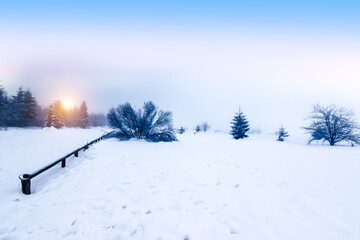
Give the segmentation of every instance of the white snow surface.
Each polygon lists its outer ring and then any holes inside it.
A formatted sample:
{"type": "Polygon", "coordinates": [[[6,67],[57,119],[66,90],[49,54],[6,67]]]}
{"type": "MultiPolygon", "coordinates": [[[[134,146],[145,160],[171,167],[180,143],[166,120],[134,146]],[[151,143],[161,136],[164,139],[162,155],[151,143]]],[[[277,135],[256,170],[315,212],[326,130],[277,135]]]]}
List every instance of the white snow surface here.
{"type": "Polygon", "coordinates": [[[123,141],[108,139],[95,144],[88,150],[80,153],[78,158],[72,157],[68,159],[66,169],[59,165],[32,179],[32,195],[22,195],[19,177],[23,173],[30,173],[59,158],[110,130],[98,128],[90,129],[48,129],[12,129],[0,132],[0,239],[163,239],[193,240],[200,239],[254,239],[319,240],[360,239],[360,151],[358,147],[315,145],[308,145],[296,141],[276,142],[276,136],[252,136],[248,139],[236,141],[230,135],[210,133],[178,135],[179,141],[171,143],[153,143],[137,140],[123,141]]]}

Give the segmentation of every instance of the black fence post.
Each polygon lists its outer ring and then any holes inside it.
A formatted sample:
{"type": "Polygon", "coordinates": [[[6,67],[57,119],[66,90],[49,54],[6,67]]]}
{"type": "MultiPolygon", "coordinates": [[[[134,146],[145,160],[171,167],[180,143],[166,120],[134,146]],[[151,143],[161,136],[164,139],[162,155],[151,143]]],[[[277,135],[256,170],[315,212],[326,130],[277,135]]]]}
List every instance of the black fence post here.
{"type": "Polygon", "coordinates": [[[78,157],[78,151],[76,151],[74,155],[76,157],[78,157]]]}
{"type": "Polygon", "coordinates": [[[27,195],[31,194],[31,179],[29,174],[23,174],[19,176],[19,178],[21,181],[22,188],[22,192],[27,195]]]}
{"type": "Polygon", "coordinates": [[[61,167],[64,168],[66,165],[66,159],[63,159],[61,163],[61,167]]]}

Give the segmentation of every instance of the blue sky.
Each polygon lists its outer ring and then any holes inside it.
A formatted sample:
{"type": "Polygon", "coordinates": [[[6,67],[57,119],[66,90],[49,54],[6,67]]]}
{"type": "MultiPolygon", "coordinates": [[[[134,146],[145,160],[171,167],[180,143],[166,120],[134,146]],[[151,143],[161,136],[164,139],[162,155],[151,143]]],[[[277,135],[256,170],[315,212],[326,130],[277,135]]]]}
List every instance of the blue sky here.
{"type": "Polygon", "coordinates": [[[241,24],[275,24],[286,25],[291,24],[328,27],[336,25],[340,27],[354,27],[359,24],[359,18],[360,5],[359,1],[334,1],[330,0],[296,1],[287,0],[277,1],[261,1],[255,0],[253,1],[1,1],[0,18],[8,24],[16,23],[31,24],[35,23],[43,25],[55,23],[69,25],[77,24],[102,23],[113,25],[130,23],[139,24],[166,24],[165,21],[172,24],[202,24],[225,23],[234,25],[241,24]]]}
{"type": "Polygon", "coordinates": [[[299,131],[307,112],[311,111],[311,105],[318,103],[325,104],[336,103],[352,109],[360,117],[360,99],[357,92],[360,87],[360,1],[313,1],[121,1],[0,1],[0,82],[12,95],[18,86],[30,87],[44,106],[56,99],[73,99],[78,105],[84,98],[88,103],[90,111],[105,113],[110,107],[128,101],[139,106],[145,101],[152,100],[161,107],[174,111],[175,124],[191,128],[201,121],[207,121],[215,129],[228,130],[230,120],[240,105],[249,118],[252,126],[261,128],[265,131],[272,131],[282,124],[294,131],[299,131]]]}

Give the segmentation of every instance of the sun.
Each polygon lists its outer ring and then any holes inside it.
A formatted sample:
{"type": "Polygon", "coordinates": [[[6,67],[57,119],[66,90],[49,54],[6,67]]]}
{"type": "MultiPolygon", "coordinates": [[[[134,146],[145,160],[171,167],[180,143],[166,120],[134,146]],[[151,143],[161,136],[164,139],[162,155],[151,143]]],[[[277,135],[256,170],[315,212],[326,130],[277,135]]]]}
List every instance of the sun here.
{"type": "Polygon", "coordinates": [[[74,106],[74,102],[70,99],[65,99],[62,101],[63,107],[64,105],[65,110],[71,110],[74,106]]]}

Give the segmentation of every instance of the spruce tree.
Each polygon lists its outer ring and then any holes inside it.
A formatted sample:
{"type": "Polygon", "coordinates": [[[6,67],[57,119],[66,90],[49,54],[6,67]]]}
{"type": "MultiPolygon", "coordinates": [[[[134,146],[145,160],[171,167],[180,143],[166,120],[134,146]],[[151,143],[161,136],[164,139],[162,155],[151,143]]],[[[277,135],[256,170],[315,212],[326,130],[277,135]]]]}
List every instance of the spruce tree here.
{"type": "Polygon", "coordinates": [[[200,125],[197,125],[195,129],[196,133],[197,133],[201,131],[201,129],[200,125]]]}
{"type": "Polygon", "coordinates": [[[46,126],[49,127],[54,127],[59,129],[60,128],[64,127],[64,109],[61,102],[59,101],[55,101],[49,108],[46,122],[46,126]]]}
{"type": "Polygon", "coordinates": [[[276,133],[278,136],[277,141],[284,141],[285,139],[285,138],[289,137],[289,135],[287,131],[285,131],[285,129],[282,125],[276,133]]]}
{"type": "Polygon", "coordinates": [[[79,127],[83,128],[87,128],[89,125],[89,116],[87,110],[87,106],[85,101],[83,101],[80,107],[79,114],[79,127]]]}
{"type": "Polygon", "coordinates": [[[9,99],[8,99],[6,91],[1,87],[0,88],[0,128],[3,127],[7,127],[8,123],[9,107],[9,99]]]}
{"type": "Polygon", "coordinates": [[[27,110],[25,102],[25,91],[24,91],[22,87],[18,88],[17,94],[11,98],[10,105],[10,119],[9,126],[16,127],[23,127],[27,126],[27,120],[26,116],[27,114],[27,110]]]}
{"type": "Polygon", "coordinates": [[[179,134],[181,134],[185,133],[185,130],[182,126],[179,130],[179,134]]]}
{"type": "Polygon", "coordinates": [[[245,115],[239,110],[239,114],[238,112],[234,117],[232,122],[230,123],[232,124],[231,129],[232,127],[231,133],[234,139],[240,139],[247,138],[248,136],[246,133],[249,131],[250,127],[245,115]]]}
{"type": "Polygon", "coordinates": [[[26,122],[25,125],[28,126],[37,126],[40,113],[39,111],[40,111],[39,107],[35,98],[32,94],[30,90],[27,90],[24,94],[25,115],[26,122]]]}

